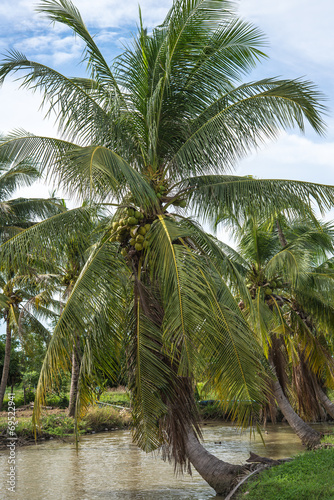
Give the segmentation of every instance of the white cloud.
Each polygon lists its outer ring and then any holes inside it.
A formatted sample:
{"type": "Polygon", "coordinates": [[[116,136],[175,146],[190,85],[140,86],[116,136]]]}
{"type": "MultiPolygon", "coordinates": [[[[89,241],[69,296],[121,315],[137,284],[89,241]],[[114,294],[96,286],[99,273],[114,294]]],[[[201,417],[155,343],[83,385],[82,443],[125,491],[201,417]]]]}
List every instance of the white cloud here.
{"type": "Polygon", "coordinates": [[[239,12],[243,17],[256,23],[263,29],[269,39],[271,47],[275,46],[275,51],[281,51],[283,58],[294,58],[297,65],[299,60],[312,62],[318,65],[334,62],[334,39],[330,34],[332,33],[334,16],[334,3],[330,0],[319,0],[315,2],[300,0],[283,0],[273,3],[267,0],[241,0],[239,4],[239,12]]]}
{"type": "Polygon", "coordinates": [[[43,120],[44,113],[40,110],[41,98],[39,93],[33,93],[23,89],[18,89],[18,82],[8,79],[0,89],[0,107],[1,111],[0,118],[0,132],[5,133],[18,128],[23,129],[36,135],[57,136],[57,131],[51,120],[43,120]]]}
{"type": "MultiPolygon", "coordinates": [[[[137,0],[128,0],[124,2],[117,0],[96,0],[93,2],[90,0],[74,0],[74,4],[78,9],[86,25],[100,28],[125,26],[134,25],[138,22],[139,16],[139,4],[140,6],[145,24],[149,26],[154,26],[162,21],[172,4],[172,0],[161,0],[158,6],[156,0],[143,0],[138,2],[137,0]]],[[[14,27],[17,29],[25,23],[25,28],[30,28],[42,23],[43,15],[35,12],[34,7],[40,3],[29,0],[2,0],[0,7],[0,16],[3,25],[10,23],[14,27]]]]}
{"type": "Polygon", "coordinates": [[[276,142],[268,144],[260,150],[241,161],[236,171],[237,175],[254,175],[260,178],[269,178],[294,179],[327,184],[334,184],[334,141],[324,141],[316,142],[302,136],[298,136],[294,134],[282,133],[280,137],[276,142]]]}

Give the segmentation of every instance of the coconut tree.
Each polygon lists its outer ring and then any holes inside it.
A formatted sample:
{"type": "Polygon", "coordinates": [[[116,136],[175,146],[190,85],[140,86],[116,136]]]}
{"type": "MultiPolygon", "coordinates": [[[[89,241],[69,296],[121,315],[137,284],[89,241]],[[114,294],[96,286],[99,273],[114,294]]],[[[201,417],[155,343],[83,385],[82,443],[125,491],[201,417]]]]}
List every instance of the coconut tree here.
{"type": "Polygon", "coordinates": [[[333,252],[333,228],[331,224],[320,223],[315,220],[299,220],[291,222],[281,215],[262,222],[256,215],[251,215],[241,226],[233,217],[234,234],[239,234],[239,248],[241,254],[238,260],[239,271],[244,275],[254,305],[248,308],[241,300],[240,305],[259,334],[259,338],[276,378],[272,384],[272,392],[280,409],[303,443],[311,446],[320,440],[320,435],[307,425],[293,409],[289,401],[288,394],[289,380],[287,375],[292,367],[292,384],[297,397],[298,411],[308,417],[314,418],[321,411],[316,398],[326,398],[317,381],[317,374],[324,377],[331,388],[334,381],[334,367],[329,335],[333,326],[333,277],[331,259],[333,252]]]}
{"type": "MultiPolygon", "coordinates": [[[[280,221],[276,220],[276,224],[280,235],[279,240],[284,249],[287,246],[293,247],[297,245],[304,254],[308,256],[309,268],[307,275],[300,282],[295,291],[295,295],[288,318],[289,324],[295,331],[301,331],[303,336],[302,349],[299,356],[299,362],[296,368],[297,390],[301,381],[301,390],[297,391],[299,406],[310,414],[304,406],[310,399],[304,396],[311,393],[311,399],[318,401],[329,415],[334,419],[334,405],[329,399],[324,391],[324,387],[333,388],[333,341],[332,337],[333,321],[333,235],[333,223],[320,223],[316,221],[299,221],[291,227],[284,220],[280,221]]],[[[314,401],[312,407],[316,406],[314,401]]]]}
{"type": "MultiPolygon", "coordinates": [[[[56,198],[43,199],[33,198],[21,198],[11,199],[10,197],[21,187],[30,185],[40,178],[40,172],[34,167],[29,159],[17,162],[15,165],[11,164],[6,156],[2,156],[0,163],[0,240],[2,243],[22,231],[26,228],[31,226],[39,220],[52,215],[61,211],[61,206],[56,198]]],[[[15,323],[15,317],[17,320],[17,306],[22,300],[21,292],[16,293],[14,284],[15,274],[9,261],[1,277],[2,298],[1,302],[2,316],[6,325],[6,343],[4,363],[0,387],[0,408],[1,408],[6,388],[10,362],[12,324],[15,323]]]]}
{"type": "MultiPolygon", "coordinates": [[[[85,263],[86,257],[89,253],[90,248],[94,244],[100,233],[104,230],[102,213],[92,212],[85,226],[71,234],[64,234],[62,242],[62,253],[57,255],[55,262],[55,270],[58,274],[61,290],[62,288],[61,309],[65,306],[67,300],[70,295],[75,284],[85,263]]],[[[72,349],[71,381],[68,412],[69,416],[74,417],[75,413],[79,388],[80,370],[82,358],[84,354],[80,342],[80,336],[76,333],[72,349]]],[[[94,380],[96,385],[97,376],[90,378],[90,387],[94,380]]]]}
{"type": "Polygon", "coordinates": [[[12,270],[11,275],[3,271],[0,276],[0,284],[1,288],[0,299],[0,313],[6,327],[6,336],[5,349],[1,379],[0,390],[0,409],[2,405],[8,380],[8,376],[10,367],[10,358],[12,339],[13,335],[21,340],[21,344],[24,350],[26,341],[29,333],[34,332],[47,344],[50,339],[50,333],[45,325],[47,320],[54,319],[55,315],[49,307],[53,302],[52,293],[53,287],[48,276],[42,276],[38,275],[30,276],[15,274],[12,270]]]}
{"type": "MultiPolygon", "coordinates": [[[[116,208],[105,231],[90,253],[71,292],[55,329],[41,374],[36,397],[40,400],[60,365],[69,366],[75,332],[79,332],[87,352],[85,366],[88,374],[91,358],[113,372],[121,345],[125,346],[129,384],[132,400],[135,442],[148,452],[163,446],[164,454],[183,470],[191,463],[219,493],[224,493],[242,468],[220,461],[204,450],[198,439],[200,432],[193,395],[193,372],[206,369],[205,362],[210,357],[210,381],[220,388],[222,398],[234,400],[241,419],[245,422],[252,416],[254,401],[261,402],[263,381],[255,340],[224,279],[236,280],[242,290],[242,279],[221,249],[188,214],[214,220],[227,209],[237,214],[253,204],[268,213],[290,207],[292,211],[308,210],[311,198],[323,209],[332,205],[334,188],[295,181],[260,180],[223,174],[250,150],[267,138],[274,138],[282,128],[296,126],[303,130],[305,120],[320,134],[323,130],[321,95],[309,81],[269,79],[242,84],[242,78],[262,56],[263,36],[259,30],[237,18],[229,0],[177,0],[161,25],[148,34],[141,24],[133,43],[109,67],[77,10],[68,0],[43,0],[37,8],[52,21],[64,24],[83,40],[89,73],[87,78],[68,77],[15,51],[9,52],[0,69],[1,81],[9,75],[23,70],[23,86],[42,91],[44,104],[56,112],[62,139],[39,137],[23,132],[15,133],[0,146],[0,154],[15,163],[29,157],[72,195],[116,208]],[[110,347],[101,354],[100,337],[110,347]]],[[[80,207],[27,230],[3,246],[1,256],[5,262],[14,251],[17,267],[26,267],[26,250],[32,246],[40,257],[51,246],[62,241],[60,226],[70,233],[86,220],[87,210],[80,207]]],[[[88,384],[83,383],[81,393],[83,400],[87,394],[88,384]]]]}

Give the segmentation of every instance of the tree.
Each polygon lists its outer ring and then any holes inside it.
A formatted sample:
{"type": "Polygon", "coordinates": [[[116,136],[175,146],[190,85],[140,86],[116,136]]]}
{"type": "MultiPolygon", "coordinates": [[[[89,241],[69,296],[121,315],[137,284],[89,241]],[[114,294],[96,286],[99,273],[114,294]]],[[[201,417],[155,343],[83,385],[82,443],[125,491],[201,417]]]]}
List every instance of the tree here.
{"type": "MultiPolygon", "coordinates": [[[[85,226],[84,230],[78,231],[70,235],[65,235],[62,244],[62,251],[63,257],[62,261],[56,261],[55,266],[60,276],[60,283],[63,289],[62,304],[62,308],[66,303],[66,301],[70,295],[75,284],[84,266],[86,257],[89,253],[90,247],[94,244],[98,234],[103,230],[103,222],[101,213],[92,213],[90,218],[85,226]]],[[[82,348],[80,344],[80,334],[75,334],[72,348],[71,375],[71,380],[68,413],[70,417],[75,417],[76,407],[79,389],[79,384],[81,361],[83,355],[82,348]]]]}
{"type": "MultiPolygon", "coordinates": [[[[44,103],[57,112],[59,126],[64,135],[63,140],[16,133],[1,145],[0,154],[15,162],[29,156],[70,192],[94,202],[118,207],[105,231],[89,256],[69,296],[52,338],[42,370],[36,396],[39,402],[60,366],[69,366],[75,332],[79,332],[87,354],[80,370],[88,375],[94,365],[113,373],[121,346],[125,346],[135,428],[134,440],[143,449],[150,451],[163,446],[164,453],[183,471],[191,463],[219,493],[225,493],[242,467],[224,463],[207,453],[197,439],[200,433],[193,395],[193,373],[204,369],[204,360],[211,359],[209,381],[219,388],[222,398],[234,400],[241,419],[248,422],[254,409],[253,401],[261,402],[263,379],[253,336],[222,276],[225,271],[242,286],[240,277],[218,245],[182,210],[214,221],[227,207],[237,214],[252,205],[263,207],[264,213],[289,208],[299,214],[302,203],[314,198],[322,209],[332,205],[334,188],[295,181],[267,181],[221,174],[265,138],[274,138],[280,129],[296,125],[303,131],[305,120],[320,134],[323,130],[321,95],[310,82],[299,80],[265,79],[259,82],[241,83],[241,79],[262,56],[263,37],[259,30],[237,18],[229,1],[175,1],[163,24],[148,34],[141,24],[132,45],[109,67],[87,29],[77,9],[67,0],[43,0],[37,9],[50,19],[71,28],[85,43],[85,60],[90,71],[89,78],[69,78],[14,51],[9,53],[0,70],[1,81],[14,72],[24,70],[23,86],[43,91],[44,103]]],[[[31,243],[39,254],[47,251],[51,233],[61,249],[61,226],[69,232],[84,223],[86,211],[81,207],[25,231],[3,247],[1,255],[5,261],[15,248],[17,266],[27,266],[23,247],[31,243]]],[[[80,397],[84,402],[89,388],[88,377],[82,377],[80,397]]]]}
{"type": "MultiPolygon", "coordinates": [[[[30,160],[26,159],[19,161],[14,165],[10,164],[7,157],[3,156],[0,162],[0,241],[4,242],[22,231],[26,228],[31,227],[38,219],[48,217],[62,210],[56,198],[44,199],[27,199],[23,198],[13,199],[7,199],[18,188],[26,185],[30,185],[40,177],[38,170],[32,165],[30,160]]],[[[13,267],[10,260],[2,271],[0,278],[0,285],[2,289],[0,296],[0,303],[1,313],[6,325],[6,343],[4,363],[0,387],[0,408],[1,408],[6,388],[10,362],[11,344],[11,334],[15,323],[17,326],[19,306],[23,299],[22,290],[15,288],[15,281],[13,267]]]]}
{"type": "Polygon", "coordinates": [[[311,446],[320,441],[320,435],[304,422],[291,406],[288,396],[289,378],[297,398],[298,413],[312,419],[317,418],[322,409],[317,400],[320,389],[316,379],[318,375],[325,376],[327,383],[333,387],[334,363],[328,340],[333,324],[333,280],[331,260],[333,253],[333,229],[331,225],[305,219],[289,221],[281,215],[277,215],[268,220],[262,220],[253,214],[241,226],[233,217],[234,234],[239,236],[239,245],[240,255],[237,260],[240,271],[245,278],[253,303],[249,308],[241,301],[240,305],[257,332],[260,343],[275,375],[275,379],[272,384],[272,392],[283,414],[304,444],[311,446]]]}
{"type": "MultiPolygon", "coordinates": [[[[16,384],[20,383],[23,377],[23,355],[22,351],[18,350],[18,342],[12,342],[11,349],[11,363],[9,369],[8,380],[7,385],[11,385],[11,392],[13,392],[13,389],[16,384]]],[[[0,374],[2,374],[5,354],[6,339],[5,336],[1,336],[0,341],[0,374]]]]}

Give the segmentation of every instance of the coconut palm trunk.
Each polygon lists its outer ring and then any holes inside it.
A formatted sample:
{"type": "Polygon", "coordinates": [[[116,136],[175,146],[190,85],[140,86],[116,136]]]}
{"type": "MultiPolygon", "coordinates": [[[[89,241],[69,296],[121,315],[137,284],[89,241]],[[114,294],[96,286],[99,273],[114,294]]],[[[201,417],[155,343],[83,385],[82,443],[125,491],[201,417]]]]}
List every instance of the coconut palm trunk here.
{"type": "Polygon", "coordinates": [[[284,393],[277,378],[273,383],[273,393],[276,399],[278,405],[284,416],[289,424],[295,432],[302,442],[305,445],[309,448],[312,448],[316,445],[320,443],[321,435],[316,431],[310,427],[307,423],[303,421],[293,409],[290,403],[284,393]]]}
{"type": "Polygon", "coordinates": [[[5,352],[3,368],[0,387],[0,411],[2,406],[5,393],[8,379],[10,363],[11,345],[11,331],[9,319],[7,314],[6,319],[6,337],[5,352]]]}
{"type": "Polygon", "coordinates": [[[68,416],[73,417],[75,416],[76,404],[78,392],[79,379],[80,371],[80,358],[78,344],[78,338],[73,345],[72,360],[71,383],[69,401],[68,416]]]}
{"type": "Polygon", "coordinates": [[[321,388],[318,384],[315,384],[315,389],[317,397],[319,401],[322,405],[328,414],[329,415],[334,419],[334,404],[328,397],[321,388]]]}
{"type": "Polygon", "coordinates": [[[238,477],[247,470],[249,470],[249,465],[236,465],[225,462],[219,459],[207,451],[199,441],[192,430],[189,429],[186,435],[185,443],[187,456],[192,465],[206,482],[216,491],[217,495],[221,495],[226,496],[231,490],[238,477]]]}

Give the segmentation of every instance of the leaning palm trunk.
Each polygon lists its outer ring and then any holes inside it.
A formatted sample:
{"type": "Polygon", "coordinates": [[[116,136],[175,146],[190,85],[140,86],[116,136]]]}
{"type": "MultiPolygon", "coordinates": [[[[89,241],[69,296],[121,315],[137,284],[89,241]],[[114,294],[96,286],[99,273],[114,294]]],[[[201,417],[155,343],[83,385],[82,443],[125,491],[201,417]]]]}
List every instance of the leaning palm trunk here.
{"type": "Polygon", "coordinates": [[[77,400],[78,390],[80,371],[80,361],[79,354],[78,343],[73,343],[72,361],[71,384],[70,390],[69,403],[68,412],[68,416],[73,417],[75,416],[76,404],[77,400]]]}
{"type": "Polygon", "coordinates": [[[317,397],[320,402],[323,406],[327,413],[334,419],[334,404],[328,397],[320,387],[318,384],[315,384],[315,389],[317,397]]]}
{"type": "Polygon", "coordinates": [[[289,424],[295,432],[302,442],[305,445],[309,448],[312,448],[320,442],[321,436],[318,432],[311,428],[307,423],[303,421],[293,409],[290,403],[284,393],[280,384],[277,378],[273,383],[273,393],[276,399],[278,405],[284,416],[289,424]]]}
{"type": "Polygon", "coordinates": [[[0,411],[2,406],[5,393],[8,379],[10,363],[11,345],[11,329],[9,323],[9,319],[7,316],[6,321],[6,337],[5,352],[3,368],[1,381],[0,388],[0,411]]]}
{"type": "Polygon", "coordinates": [[[189,429],[186,435],[185,442],[187,456],[190,462],[205,481],[216,491],[217,495],[221,495],[225,496],[230,492],[238,477],[241,474],[249,470],[250,465],[236,465],[225,462],[219,459],[207,451],[198,440],[193,431],[189,429]]]}

